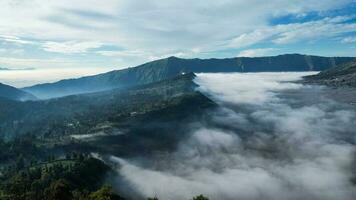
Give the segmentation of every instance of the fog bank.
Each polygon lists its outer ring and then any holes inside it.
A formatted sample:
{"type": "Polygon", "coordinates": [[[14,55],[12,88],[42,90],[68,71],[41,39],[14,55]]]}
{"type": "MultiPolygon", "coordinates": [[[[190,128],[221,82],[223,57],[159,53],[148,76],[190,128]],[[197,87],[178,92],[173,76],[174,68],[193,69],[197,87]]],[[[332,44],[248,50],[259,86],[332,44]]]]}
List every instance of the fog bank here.
{"type": "Polygon", "coordinates": [[[334,101],[325,97],[325,88],[318,86],[308,86],[287,81],[297,81],[300,77],[311,73],[263,73],[237,74],[197,74],[196,83],[200,85],[199,90],[209,96],[221,105],[221,108],[209,114],[210,118],[203,121],[195,122],[188,126],[189,136],[180,141],[178,148],[175,152],[162,155],[157,155],[157,159],[145,162],[133,159],[123,159],[112,157],[112,161],[119,163],[120,179],[139,195],[143,197],[152,196],[170,200],[190,199],[197,194],[203,194],[211,199],[242,200],[268,199],[272,200],[299,199],[307,200],[352,199],[356,196],[355,180],[356,174],[354,167],[356,162],[355,146],[356,112],[354,107],[334,101]]]}

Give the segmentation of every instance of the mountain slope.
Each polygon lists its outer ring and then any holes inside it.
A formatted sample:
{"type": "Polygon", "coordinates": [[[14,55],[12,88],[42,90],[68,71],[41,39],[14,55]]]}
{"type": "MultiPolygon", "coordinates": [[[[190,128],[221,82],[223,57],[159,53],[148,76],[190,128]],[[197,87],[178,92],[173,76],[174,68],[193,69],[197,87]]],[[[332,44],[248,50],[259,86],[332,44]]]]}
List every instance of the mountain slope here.
{"type": "Polygon", "coordinates": [[[37,98],[31,94],[16,88],[11,86],[0,83],[0,97],[6,98],[12,100],[19,101],[34,100],[37,98]]]}
{"type": "Polygon", "coordinates": [[[324,57],[295,54],[287,54],[278,56],[250,58],[244,57],[221,59],[183,59],[174,57],[153,61],[136,67],[113,71],[107,73],[75,79],[63,80],[55,83],[35,85],[35,86],[24,88],[24,90],[29,92],[40,98],[48,98],[59,97],[68,95],[109,90],[115,88],[123,88],[135,85],[140,85],[162,80],[175,76],[183,72],[255,72],[278,71],[321,71],[352,60],[354,58],[348,57],[324,57]]]}
{"type": "Polygon", "coordinates": [[[306,81],[314,83],[324,84],[332,86],[345,86],[356,87],[356,61],[350,61],[352,62],[345,63],[333,68],[323,71],[316,75],[305,77],[306,81]]]}
{"type": "Polygon", "coordinates": [[[120,122],[151,113],[174,108],[179,108],[163,117],[170,118],[167,116],[188,116],[214,104],[211,100],[195,90],[196,84],[193,82],[194,74],[189,73],[174,78],[141,86],[132,87],[124,90],[118,89],[102,92],[69,96],[61,98],[30,102],[17,102],[8,100],[0,99],[0,136],[7,138],[11,138],[17,135],[28,134],[34,134],[38,136],[53,136],[63,135],[67,133],[86,134],[92,128],[101,123],[112,122],[120,122]]]}

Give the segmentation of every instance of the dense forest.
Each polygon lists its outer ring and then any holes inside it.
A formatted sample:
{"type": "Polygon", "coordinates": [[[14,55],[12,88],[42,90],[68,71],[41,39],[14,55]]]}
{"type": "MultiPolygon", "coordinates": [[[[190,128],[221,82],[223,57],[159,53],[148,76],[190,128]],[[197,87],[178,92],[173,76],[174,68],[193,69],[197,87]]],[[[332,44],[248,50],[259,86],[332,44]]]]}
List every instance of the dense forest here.
{"type": "MultiPolygon", "coordinates": [[[[105,200],[130,199],[120,192],[120,185],[115,185],[115,189],[111,188],[112,184],[108,178],[117,175],[111,163],[107,163],[95,153],[124,156],[135,155],[150,155],[151,151],[174,149],[174,144],[184,133],[184,122],[196,117],[200,117],[203,110],[213,108],[217,105],[199,92],[195,91],[194,74],[184,74],[175,78],[142,86],[96,93],[70,96],[56,99],[20,102],[7,99],[0,99],[1,112],[0,133],[0,200],[7,200],[105,200]],[[96,136],[95,140],[89,139],[96,136]],[[171,134],[161,134],[166,132],[171,134]]],[[[206,200],[205,196],[196,196],[195,200],[206,200]]],[[[141,199],[157,199],[160,197],[141,197],[141,199]]]]}
{"type": "MultiPolygon", "coordinates": [[[[106,163],[92,155],[73,151],[60,156],[49,153],[49,149],[39,145],[40,141],[32,142],[33,138],[26,138],[22,139],[17,139],[10,142],[0,141],[0,158],[3,162],[1,163],[0,186],[0,200],[32,200],[36,199],[41,200],[119,200],[130,199],[120,195],[119,192],[113,190],[106,178],[116,174],[116,172],[106,163]]],[[[193,200],[208,200],[202,195],[193,198],[193,200]]],[[[158,197],[146,198],[150,200],[158,200],[158,197]]]]}
{"type": "Polygon", "coordinates": [[[10,142],[0,141],[1,174],[0,179],[1,183],[0,188],[0,199],[9,200],[17,200],[28,199],[28,200],[39,199],[123,199],[114,193],[109,186],[104,185],[105,176],[109,173],[113,173],[109,166],[88,154],[73,152],[64,154],[60,156],[54,154],[49,148],[42,145],[40,141],[30,137],[25,137],[20,139],[16,139],[10,142]]]}

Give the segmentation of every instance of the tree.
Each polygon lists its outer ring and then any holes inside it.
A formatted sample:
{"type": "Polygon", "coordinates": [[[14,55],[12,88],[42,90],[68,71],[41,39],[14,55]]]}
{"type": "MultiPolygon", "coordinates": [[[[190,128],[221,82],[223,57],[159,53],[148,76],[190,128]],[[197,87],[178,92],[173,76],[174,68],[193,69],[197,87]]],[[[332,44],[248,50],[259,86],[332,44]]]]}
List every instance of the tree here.
{"type": "Polygon", "coordinates": [[[201,195],[194,197],[193,200],[210,200],[208,198],[202,195],[201,195]]]}
{"type": "Polygon", "coordinates": [[[47,197],[47,199],[56,200],[71,200],[72,198],[71,189],[68,182],[67,181],[63,179],[59,179],[51,184],[47,189],[46,187],[45,193],[47,197]]]}
{"type": "Polygon", "coordinates": [[[111,187],[109,186],[103,186],[102,188],[97,191],[90,194],[89,199],[92,200],[123,200],[125,199],[118,195],[113,192],[111,187]]]}
{"type": "Polygon", "coordinates": [[[16,169],[18,170],[23,169],[25,165],[25,161],[23,156],[21,153],[20,156],[17,158],[16,163],[16,169]]]}
{"type": "Polygon", "coordinates": [[[154,198],[149,198],[146,200],[160,200],[156,197],[152,197],[154,198]]]}

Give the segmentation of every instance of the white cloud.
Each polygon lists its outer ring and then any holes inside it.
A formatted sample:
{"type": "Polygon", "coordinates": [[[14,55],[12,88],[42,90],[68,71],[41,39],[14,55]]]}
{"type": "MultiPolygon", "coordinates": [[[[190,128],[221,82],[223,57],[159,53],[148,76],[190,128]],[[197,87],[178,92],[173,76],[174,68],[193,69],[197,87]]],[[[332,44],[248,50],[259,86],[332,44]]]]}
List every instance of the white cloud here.
{"type": "Polygon", "coordinates": [[[0,53],[5,53],[10,54],[21,55],[25,52],[24,49],[12,49],[4,48],[0,48],[0,53]]]}
{"type": "Polygon", "coordinates": [[[105,50],[101,51],[97,51],[96,53],[97,53],[104,56],[115,57],[134,57],[147,56],[147,53],[137,50],[128,50],[114,51],[105,50]]]}
{"type": "Polygon", "coordinates": [[[104,69],[113,69],[112,67],[108,67],[102,66],[101,62],[99,62],[96,60],[87,59],[83,61],[83,60],[79,59],[63,58],[57,57],[59,58],[27,58],[3,56],[1,56],[0,59],[0,64],[1,66],[5,66],[11,68],[42,68],[46,69],[51,68],[58,68],[56,69],[62,68],[63,70],[71,68],[75,68],[79,66],[83,68],[88,67],[86,68],[97,67],[101,67],[104,69]]]}
{"type": "Polygon", "coordinates": [[[268,101],[272,101],[276,99],[274,95],[276,91],[280,91],[288,89],[299,89],[302,85],[285,81],[297,81],[303,76],[314,74],[317,72],[291,73],[283,73],[265,72],[263,73],[216,73],[212,74],[206,73],[199,74],[195,80],[200,87],[198,89],[205,93],[214,94],[213,98],[218,98],[215,100],[226,102],[237,103],[261,104],[268,101]],[[221,90],[224,86],[227,90],[221,90]]]}
{"type": "Polygon", "coordinates": [[[79,68],[75,67],[71,68],[61,68],[42,68],[30,70],[12,70],[0,71],[0,82],[17,87],[24,87],[42,83],[47,83],[57,81],[64,79],[80,77],[85,76],[93,75],[110,71],[110,69],[99,67],[95,67],[79,68]]]}
{"type": "Polygon", "coordinates": [[[26,58],[8,57],[0,57],[0,63],[4,65],[17,67],[30,66],[35,67],[41,67],[58,66],[67,66],[65,65],[75,62],[67,59],[60,59],[56,58],[50,59],[44,59],[30,58],[26,58]]]}
{"type": "Polygon", "coordinates": [[[34,44],[34,42],[27,40],[22,39],[18,37],[9,35],[0,35],[0,41],[6,42],[9,43],[13,43],[22,45],[27,44],[34,44]]]}
{"type": "Polygon", "coordinates": [[[97,51],[95,52],[103,56],[114,57],[118,57],[124,59],[140,59],[145,58],[150,61],[166,58],[171,56],[182,57],[191,56],[196,55],[200,53],[199,49],[191,49],[193,50],[180,51],[166,50],[155,52],[156,53],[146,51],[138,50],[130,50],[108,51],[110,50],[97,51]]]}
{"type": "Polygon", "coordinates": [[[270,41],[277,44],[285,44],[298,42],[303,41],[314,41],[327,38],[336,37],[342,34],[352,32],[356,29],[356,24],[342,23],[351,18],[343,16],[343,17],[326,18],[314,21],[307,22],[303,23],[297,23],[281,25],[271,26],[260,29],[257,29],[252,32],[243,34],[237,37],[232,39],[227,45],[227,47],[233,47],[237,48],[249,46],[258,43],[262,41],[270,41]]]}
{"type": "Polygon", "coordinates": [[[344,33],[353,32],[356,28],[356,24],[341,23],[349,19],[348,17],[336,17],[334,18],[326,18],[321,20],[308,22],[299,24],[293,24],[277,26],[276,29],[279,34],[276,39],[272,40],[276,43],[282,44],[301,41],[304,40],[313,40],[324,39],[330,37],[335,37],[340,35],[344,33]]]}
{"type": "MultiPolygon", "coordinates": [[[[319,24],[309,25],[312,31],[308,31],[307,24],[271,28],[269,21],[270,17],[280,16],[286,14],[301,14],[311,11],[324,11],[337,8],[345,5],[351,1],[345,0],[336,1],[330,0],[319,2],[311,0],[293,0],[289,1],[273,0],[267,3],[259,0],[246,1],[242,0],[207,1],[190,1],[186,0],[180,1],[169,0],[164,2],[156,0],[143,1],[115,0],[108,0],[104,3],[91,0],[78,0],[74,2],[69,0],[58,1],[50,0],[45,2],[40,0],[22,1],[2,0],[0,4],[0,34],[7,35],[12,35],[18,38],[31,38],[44,41],[79,41],[86,42],[97,41],[101,43],[116,45],[122,47],[128,51],[139,49],[150,54],[145,58],[158,57],[169,54],[180,53],[188,56],[195,52],[190,49],[203,49],[198,55],[205,51],[214,51],[226,48],[243,47],[268,39],[276,34],[281,35],[274,40],[277,44],[295,40],[300,35],[307,40],[311,37],[307,34],[313,31],[322,31],[323,35],[317,32],[319,36],[330,36],[347,31],[345,26],[339,25],[332,27],[337,22],[329,22],[329,26],[325,26],[321,29],[316,28],[319,24]],[[325,34],[330,26],[334,30],[331,34],[325,34]],[[334,31],[339,28],[339,33],[334,31]],[[294,30],[301,28],[301,31],[294,30]]],[[[70,48],[71,44],[58,44],[50,43],[47,50],[58,52],[85,52],[85,47],[70,48]]]]}
{"type": "Polygon", "coordinates": [[[198,78],[206,80],[198,83],[207,88],[208,93],[218,99],[223,96],[224,102],[218,101],[221,107],[225,107],[224,111],[208,112],[214,119],[205,121],[206,115],[192,126],[184,125],[187,135],[181,139],[175,152],[171,153],[165,152],[156,156],[151,156],[146,160],[141,157],[133,161],[120,159],[113,157],[112,160],[119,163],[118,172],[122,181],[117,186],[127,185],[143,197],[156,196],[160,199],[169,199],[173,200],[188,199],[196,195],[203,194],[211,199],[236,200],[236,199],[249,200],[263,199],[268,200],[332,200],[336,199],[349,200],[354,199],[356,187],[350,180],[354,177],[355,148],[353,131],[356,127],[356,114],[355,109],[337,103],[324,97],[325,88],[318,86],[305,86],[301,84],[295,87],[290,82],[302,77],[306,73],[285,73],[278,75],[272,73],[244,74],[198,74],[198,78]],[[258,94],[267,93],[274,93],[272,98],[265,98],[261,104],[255,104],[259,99],[258,94]]]}
{"type": "Polygon", "coordinates": [[[341,42],[344,43],[351,43],[356,42],[356,36],[349,36],[351,37],[347,37],[343,38],[341,42]]]}
{"type": "Polygon", "coordinates": [[[249,46],[253,44],[255,44],[268,38],[275,34],[273,29],[266,28],[264,29],[256,30],[250,33],[244,33],[235,38],[234,37],[228,45],[227,45],[228,47],[239,48],[249,46]]]}
{"type": "Polygon", "coordinates": [[[272,54],[278,49],[272,48],[258,48],[256,49],[249,49],[241,51],[237,56],[240,57],[253,57],[264,56],[268,56],[272,54]]]}
{"type": "Polygon", "coordinates": [[[44,50],[49,52],[66,53],[68,54],[73,53],[86,53],[88,50],[98,48],[102,46],[103,44],[104,43],[96,42],[83,42],[69,41],[67,42],[47,42],[43,44],[43,48],[44,50]]]}

